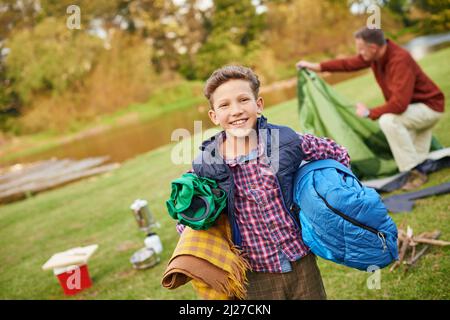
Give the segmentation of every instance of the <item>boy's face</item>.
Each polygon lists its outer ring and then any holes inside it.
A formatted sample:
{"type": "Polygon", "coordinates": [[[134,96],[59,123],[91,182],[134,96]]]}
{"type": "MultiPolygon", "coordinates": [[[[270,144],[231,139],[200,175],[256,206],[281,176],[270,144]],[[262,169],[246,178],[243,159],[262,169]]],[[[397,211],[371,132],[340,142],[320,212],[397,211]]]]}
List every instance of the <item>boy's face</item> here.
{"type": "Polygon", "coordinates": [[[249,135],[256,128],[257,118],[262,112],[264,104],[262,97],[255,98],[249,82],[244,80],[237,79],[227,81],[218,87],[211,96],[213,108],[207,113],[214,124],[219,125],[228,133],[236,137],[244,137],[249,135]]]}

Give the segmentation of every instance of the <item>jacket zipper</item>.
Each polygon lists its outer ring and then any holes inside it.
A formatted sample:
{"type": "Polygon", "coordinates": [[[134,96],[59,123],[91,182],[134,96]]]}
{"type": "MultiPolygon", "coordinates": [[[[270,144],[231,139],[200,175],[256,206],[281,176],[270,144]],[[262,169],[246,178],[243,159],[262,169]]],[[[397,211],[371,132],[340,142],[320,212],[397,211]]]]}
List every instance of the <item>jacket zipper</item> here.
{"type": "Polygon", "coordinates": [[[242,241],[241,237],[240,232],[236,223],[234,213],[234,201],[231,201],[231,199],[234,199],[234,182],[233,175],[231,171],[225,163],[225,167],[228,173],[228,174],[230,181],[230,188],[229,192],[227,196],[228,206],[228,210],[231,227],[231,234],[233,242],[237,247],[240,247],[242,241]]]}
{"type": "Polygon", "coordinates": [[[383,232],[376,230],[376,229],[369,226],[365,225],[343,213],[330,205],[324,197],[318,193],[316,189],[315,190],[317,194],[324,202],[326,206],[336,214],[343,218],[345,220],[359,227],[369,231],[375,234],[379,238],[382,243],[383,248],[383,252],[387,249],[385,235],[383,232]]]}

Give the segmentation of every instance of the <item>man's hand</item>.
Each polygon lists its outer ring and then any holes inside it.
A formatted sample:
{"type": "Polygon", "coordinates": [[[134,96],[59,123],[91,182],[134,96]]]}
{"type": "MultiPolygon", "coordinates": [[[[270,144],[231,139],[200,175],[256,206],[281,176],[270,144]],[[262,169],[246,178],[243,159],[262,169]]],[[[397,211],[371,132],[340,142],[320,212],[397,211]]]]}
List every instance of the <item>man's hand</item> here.
{"type": "Polygon", "coordinates": [[[370,113],[370,111],[365,104],[361,103],[357,103],[356,106],[356,113],[359,117],[364,118],[368,117],[370,113]]]}
{"type": "Polygon", "coordinates": [[[301,60],[296,63],[296,65],[297,69],[306,68],[314,71],[319,72],[321,71],[321,67],[319,63],[314,63],[302,60],[301,60]]]}

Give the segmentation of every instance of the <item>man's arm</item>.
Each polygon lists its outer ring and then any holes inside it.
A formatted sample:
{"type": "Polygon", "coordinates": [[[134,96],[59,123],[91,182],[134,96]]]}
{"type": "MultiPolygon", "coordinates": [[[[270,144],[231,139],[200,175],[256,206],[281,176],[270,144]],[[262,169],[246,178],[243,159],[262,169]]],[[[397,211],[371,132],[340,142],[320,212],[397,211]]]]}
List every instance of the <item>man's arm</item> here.
{"type": "Polygon", "coordinates": [[[391,76],[391,83],[392,93],[387,102],[380,106],[374,108],[370,110],[369,117],[373,120],[377,120],[382,114],[388,113],[401,114],[406,110],[411,101],[414,90],[415,79],[415,75],[412,68],[409,66],[409,62],[407,61],[399,61],[394,64],[392,72],[390,72],[391,76]]]}
{"type": "Polygon", "coordinates": [[[319,72],[321,71],[321,67],[319,63],[315,63],[303,60],[301,60],[296,63],[296,67],[299,69],[304,68],[306,68],[313,71],[319,72]]]}
{"type": "Polygon", "coordinates": [[[305,161],[318,160],[329,159],[333,159],[339,162],[348,167],[350,167],[350,158],[346,149],[338,144],[334,141],[328,138],[320,138],[310,134],[305,134],[303,135],[299,134],[300,141],[300,146],[301,150],[305,157],[304,158],[305,161]]]}
{"type": "Polygon", "coordinates": [[[371,63],[364,60],[361,55],[358,55],[353,57],[341,59],[337,59],[325,61],[320,63],[320,67],[321,71],[326,71],[333,72],[344,71],[346,72],[351,71],[355,71],[370,67],[371,63]]]}

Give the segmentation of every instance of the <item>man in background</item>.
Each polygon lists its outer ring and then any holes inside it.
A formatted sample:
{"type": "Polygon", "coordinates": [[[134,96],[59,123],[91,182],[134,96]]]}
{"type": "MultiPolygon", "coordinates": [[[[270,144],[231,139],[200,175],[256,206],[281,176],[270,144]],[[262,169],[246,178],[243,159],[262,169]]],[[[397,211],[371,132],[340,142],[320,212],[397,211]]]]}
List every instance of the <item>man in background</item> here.
{"type": "Polygon", "coordinates": [[[406,190],[415,189],[427,181],[427,177],[421,168],[421,164],[425,161],[429,152],[432,138],[432,128],[442,116],[444,109],[444,96],[439,88],[423,71],[408,52],[389,39],[385,39],[382,29],[371,29],[364,27],[354,34],[358,55],[349,58],[332,60],[319,63],[314,63],[302,60],[297,63],[297,68],[306,68],[319,72],[324,71],[335,72],[339,71],[348,72],[355,71],[365,68],[371,68],[386,100],[384,104],[370,109],[364,103],[356,103],[356,115],[379,121],[380,128],[384,132],[397,165],[400,172],[411,171],[408,179],[402,188],[406,190]]]}

